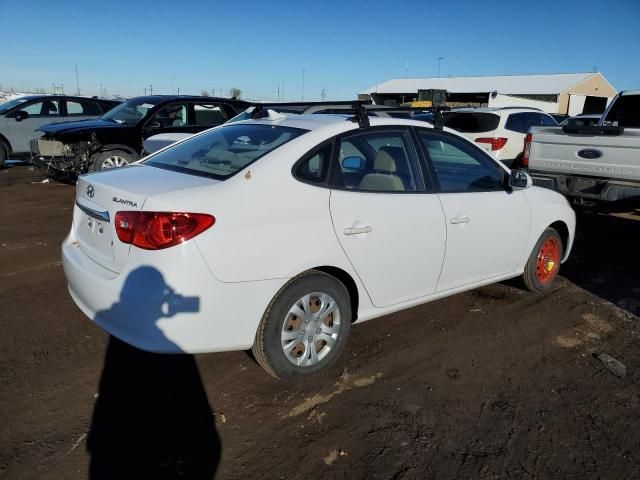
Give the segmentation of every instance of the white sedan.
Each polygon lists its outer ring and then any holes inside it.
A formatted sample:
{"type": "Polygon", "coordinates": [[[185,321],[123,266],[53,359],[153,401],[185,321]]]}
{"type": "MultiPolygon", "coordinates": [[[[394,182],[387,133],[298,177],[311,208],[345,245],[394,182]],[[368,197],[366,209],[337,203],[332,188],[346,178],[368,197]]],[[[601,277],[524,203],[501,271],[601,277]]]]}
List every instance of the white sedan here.
{"type": "Polygon", "coordinates": [[[284,380],[312,375],[333,363],[344,348],[351,324],[520,275],[532,291],[547,292],[572,246],[576,218],[565,198],[552,191],[534,187],[527,173],[510,170],[456,132],[434,129],[424,122],[387,118],[368,118],[363,114],[353,118],[319,115],[268,116],[225,125],[190,137],[129,167],[79,177],[72,228],[62,247],[64,269],[72,298],[86,315],[114,336],[147,351],[173,353],[217,352],[252,348],[257,361],[271,374],[284,380]]]}

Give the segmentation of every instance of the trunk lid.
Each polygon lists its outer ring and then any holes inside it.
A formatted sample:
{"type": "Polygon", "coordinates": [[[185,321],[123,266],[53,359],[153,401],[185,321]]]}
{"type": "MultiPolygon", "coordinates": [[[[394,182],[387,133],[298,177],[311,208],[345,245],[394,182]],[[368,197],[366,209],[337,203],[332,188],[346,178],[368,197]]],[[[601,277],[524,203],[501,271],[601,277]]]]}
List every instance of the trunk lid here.
{"type": "Polygon", "coordinates": [[[147,199],[152,196],[173,191],[212,185],[219,182],[212,179],[179,173],[143,165],[133,165],[129,167],[110,170],[93,174],[83,175],[78,178],[73,220],[73,230],[81,251],[98,264],[116,273],[120,272],[127,260],[130,248],[129,244],[122,243],[117,236],[114,223],[116,211],[137,211],[142,210],[147,199]]]}

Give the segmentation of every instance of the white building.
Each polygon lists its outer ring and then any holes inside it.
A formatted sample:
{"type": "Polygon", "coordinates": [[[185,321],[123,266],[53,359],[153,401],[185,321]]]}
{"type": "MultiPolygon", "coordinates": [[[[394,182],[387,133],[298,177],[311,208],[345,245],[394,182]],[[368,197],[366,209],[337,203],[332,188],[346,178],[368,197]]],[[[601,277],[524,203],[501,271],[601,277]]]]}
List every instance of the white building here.
{"type": "Polygon", "coordinates": [[[418,99],[418,90],[447,90],[447,104],[451,106],[530,106],[539,108],[549,113],[558,113],[574,115],[581,113],[601,113],[617,92],[601,73],[573,73],[568,74],[492,76],[480,77],[458,77],[407,79],[393,79],[367,89],[359,94],[360,99],[371,99],[377,104],[398,104],[418,99]]]}

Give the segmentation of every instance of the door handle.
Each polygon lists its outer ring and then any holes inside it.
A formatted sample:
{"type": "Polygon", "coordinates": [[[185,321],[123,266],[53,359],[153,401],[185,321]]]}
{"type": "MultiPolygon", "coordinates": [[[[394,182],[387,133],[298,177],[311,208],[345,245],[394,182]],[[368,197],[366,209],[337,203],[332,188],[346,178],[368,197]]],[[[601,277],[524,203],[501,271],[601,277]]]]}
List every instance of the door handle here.
{"type": "Polygon", "coordinates": [[[457,224],[468,223],[470,222],[470,218],[468,217],[454,217],[450,219],[450,223],[453,224],[457,224]]]}
{"type": "Polygon", "coordinates": [[[365,226],[363,227],[353,227],[345,228],[343,232],[344,232],[345,235],[353,235],[360,234],[369,233],[373,230],[371,226],[365,226]]]}

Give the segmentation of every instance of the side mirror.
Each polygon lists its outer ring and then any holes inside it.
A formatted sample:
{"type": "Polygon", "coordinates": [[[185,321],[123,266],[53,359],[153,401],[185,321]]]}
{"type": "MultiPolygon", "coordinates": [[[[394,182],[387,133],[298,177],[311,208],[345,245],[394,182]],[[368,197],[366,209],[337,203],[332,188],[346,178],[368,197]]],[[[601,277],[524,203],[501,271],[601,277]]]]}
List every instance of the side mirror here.
{"type": "Polygon", "coordinates": [[[14,115],[15,120],[18,122],[19,122],[25,119],[29,118],[29,113],[25,111],[21,110],[18,110],[14,115]]]}
{"type": "Polygon", "coordinates": [[[508,181],[509,186],[513,189],[522,189],[527,188],[533,185],[533,182],[531,178],[527,173],[522,170],[516,170],[511,171],[508,181]]]}
{"type": "Polygon", "coordinates": [[[347,157],[343,159],[341,164],[344,169],[350,170],[354,170],[356,171],[364,169],[364,161],[361,157],[351,156],[352,157],[347,157]]]}

